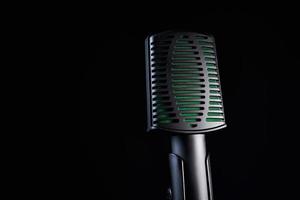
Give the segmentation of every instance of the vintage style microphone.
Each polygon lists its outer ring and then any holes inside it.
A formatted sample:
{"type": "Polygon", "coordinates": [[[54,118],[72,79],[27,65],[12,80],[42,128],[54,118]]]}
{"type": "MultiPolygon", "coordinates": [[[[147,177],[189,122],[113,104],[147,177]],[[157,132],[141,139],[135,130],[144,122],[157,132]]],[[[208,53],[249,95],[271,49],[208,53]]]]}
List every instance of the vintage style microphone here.
{"type": "Polygon", "coordinates": [[[147,129],[153,133],[165,134],[169,134],[171,142],[171,151],[169,158],[171,177],[171,189],[170,191],[172,200],[213,200],[210,170],[209,154],[206,149],[205,134],[226,127],[224,113],[217,59],[215,42],[213,36],[190,32],[180,32],[169,31],[152,35],[145,40],[146,58],[147,116],[147,129]]]}

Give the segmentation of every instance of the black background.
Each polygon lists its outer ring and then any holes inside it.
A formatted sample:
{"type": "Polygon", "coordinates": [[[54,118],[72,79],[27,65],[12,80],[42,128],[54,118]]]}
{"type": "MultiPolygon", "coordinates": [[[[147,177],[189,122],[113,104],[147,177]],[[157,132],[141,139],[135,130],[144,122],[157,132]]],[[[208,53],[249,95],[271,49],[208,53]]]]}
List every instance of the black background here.
{"type": "Polygon", "coordinates": [[[150,135],[145,132],[146,120],[144,41],[147,35],[171,29],[176,29],[214,34],[216,41],[226,118],[228,127],[209,136],[208,140],[211,153],[214,191],[215,200],[256,200],[297,198],[298,154],[297,126],[299,115],[299,78],[297,69],[299,65],[298,50],[300,44],[297,29],[297,13],[291,10],[267,10],[204,8],[190,5],[186,8],[178,9],[142,9],[120,12],[112,12],[107,14],[89,13],[81,19],[80,36],[85,45],[80,52],[84,62],[80,69],[80,140],[77,146],[75,162],[77,169],[74,175],[76,187],[71,193],[90,199],[101,199],[160,200],[165,199],[165,192],[168,185],[168,171],[167,154],[170,148],[164,135],[150,135]]]}

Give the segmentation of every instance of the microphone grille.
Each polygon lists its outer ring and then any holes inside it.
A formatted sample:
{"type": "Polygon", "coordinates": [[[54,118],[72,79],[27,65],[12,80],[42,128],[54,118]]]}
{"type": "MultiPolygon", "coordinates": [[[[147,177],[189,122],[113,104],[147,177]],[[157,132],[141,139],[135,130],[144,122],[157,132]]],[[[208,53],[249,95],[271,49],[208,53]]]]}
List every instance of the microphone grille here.
{"type": "Polygon", "coordinates": [[[146,40],[146,60],[148,119],[148,130],[159,129],[181,133],[199,133],[211,131],[225,127],[225,121],[217,59],[215,42],[213,36],[190,32],[172,32],[171,31],[149,36],[146,40]]]}

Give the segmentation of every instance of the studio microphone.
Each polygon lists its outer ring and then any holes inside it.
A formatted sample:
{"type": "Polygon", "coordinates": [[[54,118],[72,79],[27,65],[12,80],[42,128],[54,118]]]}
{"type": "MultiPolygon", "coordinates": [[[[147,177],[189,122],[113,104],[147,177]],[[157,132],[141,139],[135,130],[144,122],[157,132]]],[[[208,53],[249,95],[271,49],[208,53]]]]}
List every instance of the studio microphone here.
{"type": "Polygon", "coordinates": [[[209,154],[206,147],[205,135],[216,130],[226,127],[218,66],[215,41],[213,36],[192,32],[182,32],[169,31],[147,36],[145,43],[146,65],[147,109],[147,131],[160,134],[168,134],[171,142],[171,151],[169,158],[171,181],[170,194],[171,200],[213,200],[209,154]]]}

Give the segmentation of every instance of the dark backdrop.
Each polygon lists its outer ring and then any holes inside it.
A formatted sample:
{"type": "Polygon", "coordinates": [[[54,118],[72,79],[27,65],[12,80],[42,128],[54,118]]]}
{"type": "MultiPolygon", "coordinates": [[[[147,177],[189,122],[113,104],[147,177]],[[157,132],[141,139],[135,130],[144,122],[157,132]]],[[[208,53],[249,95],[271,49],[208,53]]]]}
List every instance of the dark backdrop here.
{"type": "Polygon", "coordinates": [[[297,124],[299,117],[299,77],[297,69],[299,65],[298,51],[299,41],[297,31],[297,13],[277,11],[230,9],[193,9],[192,13],[179,10],[141,10],[130,12],[101,14],[97,13],[87,14],[81,21],[83,26],[79,29],[84,46],[80,52],[85,64],[81,65],[80,84],[80,141],[77,146],[75,179],[77,187],[72,192],[76,195],[81,195],[87,199],[98,199],[163,200],[168,183],[168,170],[167,155],[169,146],[164,135],[150,135],[145,132],[145,75],[144,40],[148,34],[173,29],[179,29],[214,34],[216,41],[226,117],[228,127],[209,136],[208,140],[212,161],[212,171],[215,200],[243,200],[288,199],[297,196],[298,155],[297,124]]]}

